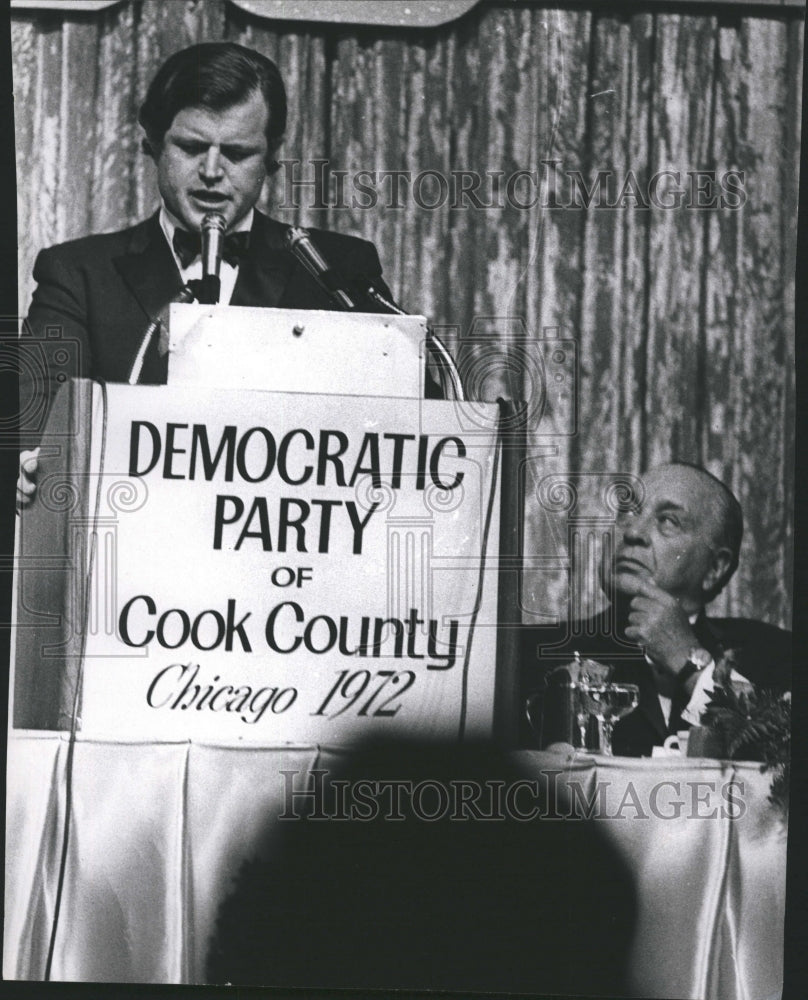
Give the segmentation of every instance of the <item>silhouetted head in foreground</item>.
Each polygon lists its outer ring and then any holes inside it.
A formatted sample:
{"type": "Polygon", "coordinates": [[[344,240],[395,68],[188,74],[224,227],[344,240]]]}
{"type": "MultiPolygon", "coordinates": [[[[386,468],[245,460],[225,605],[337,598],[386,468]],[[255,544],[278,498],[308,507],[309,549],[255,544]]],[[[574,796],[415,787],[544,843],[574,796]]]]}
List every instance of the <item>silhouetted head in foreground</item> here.
{"type": "Polygon", "coordinates": [[[244,865],[232,895],[222,905],[208,966],[208,981],[292,987],[440,989],[617,995],[625,991],[624,971],[633,927],[634,899],[631,876],[622,860],[604,840],[595,821],[552,819],[553,797],[544,778],[489,747],[387,745],[367,746],[348,757],[338,771],[319,776],[318,796],[307,803],[314,811],[304,819],[300,800],[289,810],[300,817],[273,823],[266,859],[244,865]]]}

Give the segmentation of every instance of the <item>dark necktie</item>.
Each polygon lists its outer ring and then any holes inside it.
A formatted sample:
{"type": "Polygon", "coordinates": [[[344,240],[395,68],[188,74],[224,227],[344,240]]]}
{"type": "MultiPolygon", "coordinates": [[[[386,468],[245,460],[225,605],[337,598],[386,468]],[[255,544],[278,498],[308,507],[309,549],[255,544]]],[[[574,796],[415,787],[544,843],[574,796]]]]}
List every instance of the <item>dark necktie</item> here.
{"type": "MultiPolygon", "coordinates": [[[[197,232],[190,232],[176,227],[173,237],[173,247],[183,269],[187,268],[195,259],[201,255],[201,234],[197,232]]],[[[233,267],[237,267],[241,258],[247,254],[251,234],[247,231],[230,233],[224,237],[222,259],[233,267]]]]}

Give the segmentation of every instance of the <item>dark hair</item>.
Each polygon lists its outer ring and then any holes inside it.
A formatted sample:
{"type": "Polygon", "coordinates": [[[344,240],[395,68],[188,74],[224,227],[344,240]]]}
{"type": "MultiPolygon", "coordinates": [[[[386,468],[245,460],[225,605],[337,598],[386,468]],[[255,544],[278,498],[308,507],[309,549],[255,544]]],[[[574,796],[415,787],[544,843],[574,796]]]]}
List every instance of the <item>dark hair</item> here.
{"type": "Polygon", "coordinates": [[[719,479],[702,466],[692,463],[677,461],[671,465],[693,469],[709,480],[716,487],[713,491],[718,509],[718,526],[714,536],[715,544],[730,551],[731,558],[729,567],[718,583],[709,593],[707,600],[711,600],[720,593],[734,573],[738,566],[743,533],[743,513],[740,503],[730,489],[719,479]]]}
{"type": "Polygon", "coordinates": [[[185,108],[202,106],[216,111],[228,108],[248,98],[255,90],[262,94],[269,112],[266,134],[268,147],[267,170],[278,169],[274,158],[286,128],[287,104],[285,88],[277,65],[265,55],[232,42],[212,42],[194,45],[173,54],[159,69],[150,86],[137,118],[146,132],[145,151],[152,155],[160,148],[166,133],[178,112],[185,108]]]}
{"type": "Polygon", "coordinates": [[[543,818],[565,814],[564,794],[533,765],[490,745],[387,739],[360,744],[326,762],[308,806],[297,809],[288,793],[284,823],[268,807],[253,852],[231,883],[231,893],[221,904],[208,953],[206,981],[288,989],[293,986],[316,991],[323,983],[346,990],[345,996],[397,987],[405,991],[442,990],[457,996],[470,992],[617,997],[627,995],[631,944],[637,920],[636,876],[595,817],[557,823],[543,818]],[[570,962],[568,922],[560,918],[574,900],[581,923],[598,928],[588,941],[586,961],[570,962]],[[608,898],[609,918],[603,919],[603,900],[608,898]],[[390,795],[391,778],[399,789],[390,795]]]}

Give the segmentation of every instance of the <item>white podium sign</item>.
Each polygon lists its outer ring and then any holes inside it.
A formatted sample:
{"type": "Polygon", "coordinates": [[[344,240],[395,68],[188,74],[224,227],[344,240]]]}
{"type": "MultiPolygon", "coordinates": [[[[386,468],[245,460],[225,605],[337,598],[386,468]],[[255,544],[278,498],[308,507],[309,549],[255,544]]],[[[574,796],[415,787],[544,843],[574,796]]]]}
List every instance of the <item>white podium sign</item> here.
{"type": "Polygon", "coordinates": [[[173,304],[170,311],[169,384],[188,383],[222,388],[393,396],[423,398],[427,325],[423,316],[366,314],[362,313],[211,306],[196,304],[173,304]]]}
{"type": "Polygon", "coordinates": [[[494,695],[499,508],[497,435],[462,428],[453,403],[223,390],[181,385],[134,389],[109,385],[105,402],[95,389],[88,539],[95,538],[90,605],[96,609],[86,639],[82,684],[81,725],[84,734],[121,737],[242,739],[263,742],[342,742],[373,733],[462,739],[490,735],[494,695]]]}

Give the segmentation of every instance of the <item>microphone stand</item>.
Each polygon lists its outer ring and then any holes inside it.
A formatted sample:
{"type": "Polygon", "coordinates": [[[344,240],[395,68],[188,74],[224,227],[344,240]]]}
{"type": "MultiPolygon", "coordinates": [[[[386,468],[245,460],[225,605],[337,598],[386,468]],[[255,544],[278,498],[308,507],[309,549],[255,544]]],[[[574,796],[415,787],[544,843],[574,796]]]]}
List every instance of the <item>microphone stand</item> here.
{"type": "MultiPolygon", "coordinates": [[[[460,375],[455,362],[449,351],[431,327],[427,324],[427,350],[431,352],[441,377],[441,385],[445,398],[451,398],[457,401],[465,401],[465,394],[460,375]],[[445,375],[450,381],[453,395],[449,396],[446,391],[445,375]]],[[[369,283],[364,293],[375,303],[385,308],[389,313],[401,315],[410,315],[380,293],[373,284],[369,283]]]]}
{"type": "MultiPolygon", "coordinates": [[[[304,228],[289,226],[285,238],[286,248],[308,271],[340,311],[361,311],[359,304],[340,284],[333,270],[311,241],[308,231],[304,228]]],[[[434,360],[441,378],[441,387],[445,398],[463,401],[465,396],[461,378],[455,362],[448,350],[428,325],[426,345],[434,360]]],[[[368,278],[362,278],[362,294],[384,312],[399,315],[411,315],[383,295],[368,278]]]]}
{"type": "Polygon", "coordinates": [[[175,303],[190,303],[197,299],[197,290],[189,283],[182,290],[148,325],[143,335],[137,352],[132,363],[127,381],[130,386],[138,383],[141,374],[146,352],[151,342],[163,324],[165,313],[169,305],[175,303]]]}
{"type": "MultiPolygon", "coordinates": [[[[225,218],[220,212],[207,212],[202,220],[201,235],[202,278],[189,281],[178,295],[168,304],[179,303],[189,303],[196,300],[202,304],[215,304],[219,301],[221,284],[220,279],[220,269],[224,237],[226,226],[225,218]]],[[[157,317],[150,322],[145,331],[129,372],[128,385],[137,384],[141,374],[146,352],[154,336],[163,324],[168,306],[166,306],[157,317]]]]}

